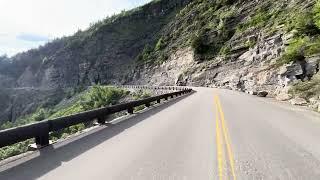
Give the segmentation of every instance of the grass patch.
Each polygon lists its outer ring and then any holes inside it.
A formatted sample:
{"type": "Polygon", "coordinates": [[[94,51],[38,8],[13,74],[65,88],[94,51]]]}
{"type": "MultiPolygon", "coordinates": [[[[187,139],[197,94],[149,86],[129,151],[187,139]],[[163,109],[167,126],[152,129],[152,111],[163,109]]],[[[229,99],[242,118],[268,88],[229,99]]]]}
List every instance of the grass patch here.
{"type": "Polygon", "coordinates": [[[320,94],[320,75],[319,73],[313,77],[310,81],[302,82],[297,83],[293,85],[289,92],[290,93],[294,95],[298,96],[302,98],[308,99],[312,97],[319,96],[320,94]]]}
{"type": "Polygon", "coordinates": [[[312,54],[320,53],[320,38],[319,36],[311,38],[307,36],[303,37],[297,37],[292,40],[289,44],[287,48],[285,53],[283,55],[277,62],[277,66],[279,67],[279,66],[300,60],[307,56],[314,55],[312,54]]]}
{"type": "Polygon", "coordinates": [[[237,28],[237,32],[242,32],[252,27],[256,27],[256,28],[265,26],[272,16],[272,14],[268,12],[269,11],[265,8],[259,8],[254,15],[249,18],[249,20],[244,23],[239,24],[237,28]]]}

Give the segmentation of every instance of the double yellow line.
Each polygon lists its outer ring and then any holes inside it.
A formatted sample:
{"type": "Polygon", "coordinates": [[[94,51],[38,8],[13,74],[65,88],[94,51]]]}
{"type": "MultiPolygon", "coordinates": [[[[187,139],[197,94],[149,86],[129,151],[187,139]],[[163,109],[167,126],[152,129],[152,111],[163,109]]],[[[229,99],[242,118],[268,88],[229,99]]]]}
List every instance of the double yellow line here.
{"type": "Polygon", "coordinates": [[[225,121],[225,117],[222,108],[218,95],[214,95],[214,100],[216,108],[216,138],[217,150],[218,166],[218,170],[219,180],[223,180],[224,178],[224,169],[227,165],[224,160],[224,156],[225,152],[224,151],[224,147],[226,147],[229,163],[231,170],[231,174],[233,178],[233,180],[236,180],[235,169],[235,165],[234,158],[232,150],[230,137],[228,131],[225,121]]]}

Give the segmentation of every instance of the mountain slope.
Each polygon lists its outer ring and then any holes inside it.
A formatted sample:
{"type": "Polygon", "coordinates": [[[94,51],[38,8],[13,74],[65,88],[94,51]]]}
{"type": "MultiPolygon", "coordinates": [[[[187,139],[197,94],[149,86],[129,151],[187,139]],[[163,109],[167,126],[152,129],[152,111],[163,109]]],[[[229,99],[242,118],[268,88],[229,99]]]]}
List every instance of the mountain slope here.
{"type": "MultiPolygon", "coordinates": [[[[308,104],[312,98],[313,107],[320,106],[319,97],[320,93],[318,77],[320,54],[319,34],[319,2],[312,0],[304,1],[300,0],[282,1],[269,0],[263,1],[244,0],[240,1],[193,1],[178,14],[160,38],[165,44],[164,49],[151,51],[148,56],[155,61],[146,61],[145,66],[135,71],[135,82],[163,85],[168,84],[183,84],[195,86],[205,86],[222,87],[254,93],[261,91],[265,91],[280,100],[288,100],[295,97],[303,97],[308,104]],[[163,52],[168,58],[164,63],[161,57],[163,52]]],[[[296,104],[294,99],[292,104],[296,104]]]]}
{"type": "Polygon", "coordinates": [[[5,80],[10,78],[15,80],[15,84],[9,84],[10,86],[52,88],[74,86],[81,84],[90,85],[97,82],[104,83],[109,83],[120,82],[122,79],[122,72],[127,70],[127,66],[131,63],[146,44],[154,42],[162,28],[175,16],[175,14],[189,2],[188,0],[177,0],[173,1],[167,0],[155,1],[138,8],[106,19],[93,25],[88,29],[84,31],[78,31],[75,35],[58,39],[40,48],[16,55],[11,59],[12,63],[6,66],[14,71],[0,73],[4,77],[0,84],[5,84],[5,80]]]}

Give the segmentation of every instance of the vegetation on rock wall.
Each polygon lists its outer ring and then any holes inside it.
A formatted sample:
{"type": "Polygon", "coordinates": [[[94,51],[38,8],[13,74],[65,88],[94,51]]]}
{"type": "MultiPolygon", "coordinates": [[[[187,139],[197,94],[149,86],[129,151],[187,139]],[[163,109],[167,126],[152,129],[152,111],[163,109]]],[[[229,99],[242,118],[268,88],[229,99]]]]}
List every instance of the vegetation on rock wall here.
{"type": "Polygon", "coordinates": [[[297,94],[301,97],[307,99],[314,97],[319,97],[320,95],[320,74],[316,75],[309,81],[299,82],[294,85],[290,91],[293,94],[297,94]]]}

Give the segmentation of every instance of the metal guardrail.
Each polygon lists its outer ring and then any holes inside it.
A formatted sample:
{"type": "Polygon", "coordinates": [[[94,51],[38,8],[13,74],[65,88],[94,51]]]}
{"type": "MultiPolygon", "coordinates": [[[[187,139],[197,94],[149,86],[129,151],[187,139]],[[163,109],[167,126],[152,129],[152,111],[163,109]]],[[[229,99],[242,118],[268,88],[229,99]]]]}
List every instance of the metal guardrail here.
{"type": "Polygon", "coordinates": [[[123,88],[144,89],[150,89],[173,90],[177,90],[174,92],[160,95],[144,99],[121,104],[116,105],[93,110],[80,113],[64,117],[48,120],[44,120],[40,122],[35,123],[13,128],[8,129],[0,131],[0,148],[6,146],[14,144],[28,139],[35,138],[36,145],[41,147],[49,145],[49,133],[56,131],[75,125],[82,123],[89,122],[97,120],[99,124],[104,124],[106,121],[106,116],[119,112],[127,110],[131,115],[136,107],[143,105],[149,107],[152,102],[160,103],[162,99],[168,100],[169,96],[171,98],[183,95],[192,92],[192,89],[179,87],[159,87],[137,86],[118,86],[123,88]]]}

